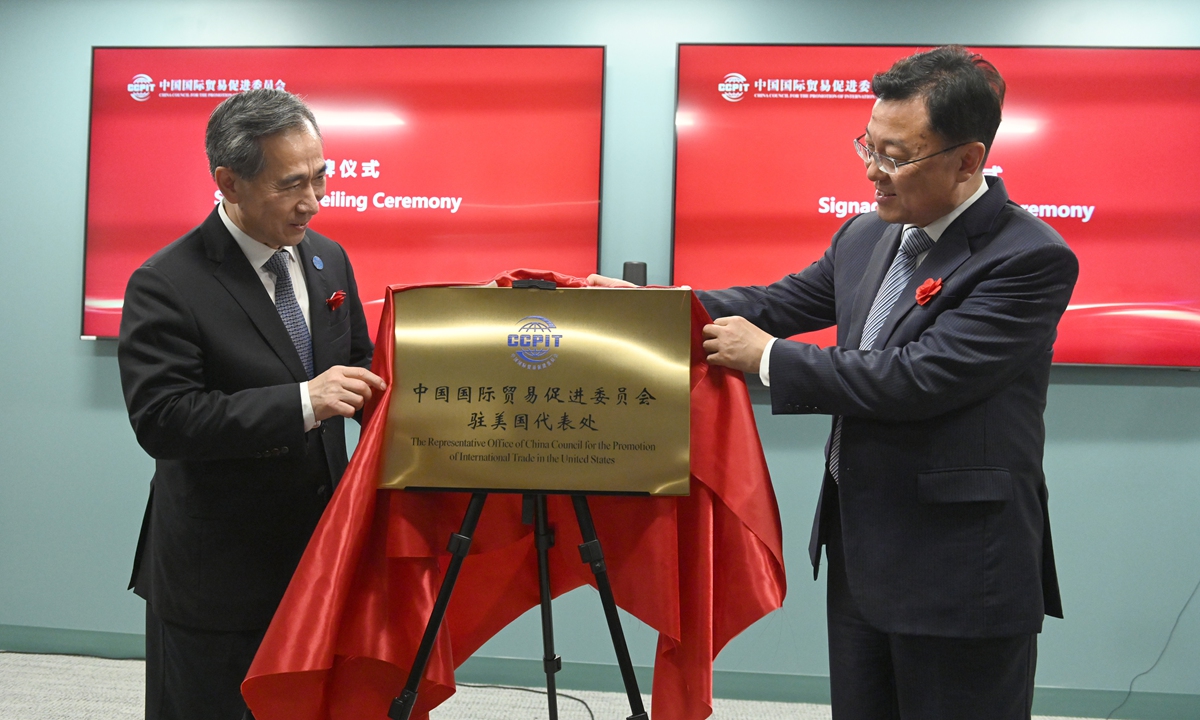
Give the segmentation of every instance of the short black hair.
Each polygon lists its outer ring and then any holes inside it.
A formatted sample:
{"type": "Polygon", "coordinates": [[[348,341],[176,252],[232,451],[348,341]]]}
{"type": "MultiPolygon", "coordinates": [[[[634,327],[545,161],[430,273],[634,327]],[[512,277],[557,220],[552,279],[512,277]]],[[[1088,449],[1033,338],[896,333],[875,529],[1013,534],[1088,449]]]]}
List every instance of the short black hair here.
{"type": "Polygon", "coordinates": [[[263,139],[291,129],[310,127],[319,139],[320,133],[314,114],[300,98],[284,90],[263,88],[239,93],[224,100],[210,115],[206,131],[206,152],[210,167],[210,173],[215,175],[216,167],[226,167],[245,179],[253,179],[265,168],[265,159],[262,147],[263,139]]]}
{"type": "Polygon", "coordinates": [[[887,72],[875,74],[872,81],[872,90],[878,99],[903,101],[918,96],[924,98],[932,129],[950,143],[982,142],[989,151],[1000,123],[1006,84],[997,69],[980,55],[972,52],[960,45],[948,45],[912,55],[897,61],[887,72]]]}

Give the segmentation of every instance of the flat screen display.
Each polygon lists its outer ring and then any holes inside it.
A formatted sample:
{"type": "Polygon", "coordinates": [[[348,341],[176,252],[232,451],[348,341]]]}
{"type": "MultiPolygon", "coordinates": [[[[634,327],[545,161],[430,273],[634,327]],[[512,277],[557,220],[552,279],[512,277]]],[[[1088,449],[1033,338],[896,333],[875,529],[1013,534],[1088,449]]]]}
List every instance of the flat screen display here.
{"type": "Polygon", "coordinates": [[[82,335],[116,337],[125,286],[131,273],[154,252],[202,222],[220,199],[203,150],[208,115],[227,96],[253,88],[272,87],[299,94],[313,109],[323,134],[328,191],[310,227],[342,243],[351,258],[371,329],[377,325],[384,288],[392,283],[477,282],[514,267],[546,268],[582,276],[597,269],[604,47],[499,47],[405,48],[95,48],[93,62],[82,335]]]}
{"type": "MultiPolygon", "coordinates": [[[[1200,359],[1200,194],[1187,192],[1185,134],[1200,123],[1200,50],[974,47],[997,67],[1008,83],[1003,120],[984,172],[1003,178],[1011,199],[1053,226],[1076,252],[1082,268],[1072,301],[1059,326],[1054,361],[1063,363],[1199,367],[1200,359]]],[[[704,289],[770,283],[817,260],[846,218],[871,209],[873,190],[851,140],[863,133],[874,101],[869,82],[898,59],[925,48],[892,46],[785,46],[685,45],[679,47],[673,282],[704,289]]],[[[800,338],[826,346],[836,341],[832,329],[800,338]]]]}

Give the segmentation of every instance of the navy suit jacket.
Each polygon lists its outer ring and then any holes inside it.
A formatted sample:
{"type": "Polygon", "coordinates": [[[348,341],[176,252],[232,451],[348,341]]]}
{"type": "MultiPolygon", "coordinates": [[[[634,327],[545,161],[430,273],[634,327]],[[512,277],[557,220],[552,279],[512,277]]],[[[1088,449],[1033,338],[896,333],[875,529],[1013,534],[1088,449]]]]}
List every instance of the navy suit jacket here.
{"type": "Polygon", "coordinates": [[[1056,326],[1069,301],[1079,271],[1075,256],[1055,230],[1010,201],[1000,179],[988,178],[989,190],[948,227],[910,279],[870,351],[857,350],[872,302],[900,245],[902,226],[884,222],[873,212],[847,220],[817,263],[772,285],[700,293],[712,316],[741,315],[778,338],[837,325],[837,345],[826,348],[785,340],[775,342],[770,358],[772,408],[774,413],[820,413],[843,417],[838,485],[826,472],[809,548],[815,573],[827,531],[826,509],[839,508],[849,588],[865,619],[884,632],[955,637],[997,637],[1039,632],[1045,613],[1061,617],[1042,466],[1045,432],[1043,419],[1056,326]],[[923,306],[916,302],[916,288],[928,279],[942,279],[942,289],[923,306]]]}
{"type": "MultiPolygon", "coordinates": [[[[214,209],[201,225],[155,254],[133,274],[126,288],[118,355],[125,400],[139,444],[157,461],[130,586],[165,620],[199,629],[233,631],[265,630],[337,480],[347,465],[343,418],[326,419],[318,429],[305,434],[298,384],[307,379],[301,360],[262,282],[214,209]]],[[[340,245],[310,230],[298,247],[308,289],[314,370],[317,375],[334,365],[369,366],[373,349],[349,260],[340,245]],[[347,294],[341,306],[334,309],[325,301],[339,289],[347,294]],[[315,267],[313,256],[319,256],[323,269],[315,267]]]]}

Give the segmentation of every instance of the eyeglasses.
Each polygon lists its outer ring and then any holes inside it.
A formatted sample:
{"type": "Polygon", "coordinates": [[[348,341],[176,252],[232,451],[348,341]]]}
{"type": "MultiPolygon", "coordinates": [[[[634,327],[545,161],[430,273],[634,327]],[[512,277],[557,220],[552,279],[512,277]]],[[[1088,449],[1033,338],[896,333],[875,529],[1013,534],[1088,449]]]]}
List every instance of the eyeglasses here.
{"type": "Polygon", "coordinates": [[[898,161],[888,156],[867,148],[862,142],[865,133],[854,139],[854,145],[856,152],[865,164],[869,164],[873,160],[882,172],[889,174],[896,174],[901,167],[919,162],[968,144],[969,142],[959,143],[932,154],[908,161],[898,161]]]}

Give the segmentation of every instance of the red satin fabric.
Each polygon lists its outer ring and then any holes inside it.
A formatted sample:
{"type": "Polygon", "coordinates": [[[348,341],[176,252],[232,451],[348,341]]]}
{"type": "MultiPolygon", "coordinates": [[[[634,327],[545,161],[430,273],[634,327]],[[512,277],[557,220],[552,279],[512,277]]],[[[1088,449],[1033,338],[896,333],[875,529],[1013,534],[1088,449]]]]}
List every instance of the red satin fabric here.
{"type": "MultiPolygon", "coordinates": [[[[394,285],[387,294],[372,369],[388,382],[388,389],[369,404],[358,448],[303,557],[241,688],[248,704],[258,720],[385,720],[392,699],[401,693],[449,560],[445,545],[461,523],[469,496],[465,493],[411,493],[376,489],[390,393],[405,380],[393,377],[393,294],[409,288],[394,285]]],[[[691,396],[691,495],[683,498],[592,497],[590,503],[618,605],[659,631],[650,714],[657,720],[701,720],[711,714],[712,660],[730,639],[767,613],[781,606],[786,590],[779,514],[742,375],[705,363],[700,331],[710,316],[693,297],[691,396]]],[[[488,498],[420,688],[413,718],[420,719],[454,693],[454,669],[503,627],[539,602],[536,554],[531,526],[521,525],[521,495],[495,493],[488,498]]],[[[556,528],[556,543],[549,553],[554,596],[595,581],[576,551],[581,540],[569,497],[550,496],[548,516],[556,528]]],[[[559,286],[581,287],[583,280],[546,271],[514,270],[494,278],[501,287],[521,278],[553,279],[559,286]]]]}

